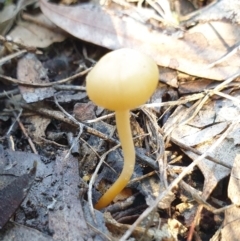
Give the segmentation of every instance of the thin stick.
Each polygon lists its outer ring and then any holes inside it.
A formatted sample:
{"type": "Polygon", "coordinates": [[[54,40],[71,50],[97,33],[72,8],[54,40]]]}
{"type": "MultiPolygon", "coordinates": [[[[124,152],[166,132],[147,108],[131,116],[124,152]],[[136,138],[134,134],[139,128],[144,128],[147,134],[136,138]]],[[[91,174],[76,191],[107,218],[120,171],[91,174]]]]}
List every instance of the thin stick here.
{"type": "Polygon", "coordinates": [[[36,87],[50,87],[56,85],[65,83],[72,80],[76,78],[84,75],[88,73],[91,69],[92,68],[89,68],[85,70],[70,77],[57,81],[49,83],[31,83],[23,81],[13,78],[3,75],[0,74],[0,77],[4,79],[13,83],[27,86],[36,87]]]}

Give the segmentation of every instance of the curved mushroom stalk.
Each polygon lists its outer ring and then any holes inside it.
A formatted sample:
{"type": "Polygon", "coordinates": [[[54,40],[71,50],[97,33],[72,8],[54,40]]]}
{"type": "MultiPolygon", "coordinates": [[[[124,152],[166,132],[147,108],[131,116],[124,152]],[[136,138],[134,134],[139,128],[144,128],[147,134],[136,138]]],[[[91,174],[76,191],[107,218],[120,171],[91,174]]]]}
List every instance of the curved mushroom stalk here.
{"type": "Polygon", "coordinates": [[[96,209],[100,209],[107,206],[115,197],[127,184],[130,179],[134,169],[135,161],[135,154],[130,127],[129,114],[129,110],[133,109],[147,101],[153,93],[157,85],[159,74],[157,65],[150,57],[138,51],[131,49],[124,48],[109,53],[102,57],[90,72],[87,77],[86,85],[89,98],[98,105],[111,110],[116,111],[116,119],[118,132],[123,149],[124,159],[124,164],[123,169],[118,179],[100,199],[95,206],[96,209]]]}
{"type": "Polygon", "coordinates": [[[116,114],[116,122],[120,140],[123,151],[124,161],[123,169],[119,177],[116,181],[106,192],[100,199],[95,206],[95,208],[99,210],[105,207],[110,204],[113,199],[121,192],[128,183],[133,173],[135,164],[135,152],[131,131],[129,119],[129,111],[116,111],[115,116],[116,114]]]}

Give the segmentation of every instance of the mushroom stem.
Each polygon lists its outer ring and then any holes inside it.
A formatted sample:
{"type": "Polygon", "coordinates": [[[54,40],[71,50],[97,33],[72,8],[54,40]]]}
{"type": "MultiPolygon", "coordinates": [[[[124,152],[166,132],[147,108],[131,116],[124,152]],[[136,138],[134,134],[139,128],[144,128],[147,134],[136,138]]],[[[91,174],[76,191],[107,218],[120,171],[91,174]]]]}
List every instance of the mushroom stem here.
{"type": "Polygon", "coordinates": [[[123,110],[121,111],[117,111],[115,112],[116,118],[116,122],[118,133],[121,143],[123,151],[124,160],[123,169],[119,177],[116,181],[106,192],[100,199],[95,206],[95,208],[99,210],[107,206],[124,188],[128,183],[133,173],[135,164],[135,151],[133,142],[132,137],[130,124],[129,117],[129,111],[127,110],[123,110]]]}

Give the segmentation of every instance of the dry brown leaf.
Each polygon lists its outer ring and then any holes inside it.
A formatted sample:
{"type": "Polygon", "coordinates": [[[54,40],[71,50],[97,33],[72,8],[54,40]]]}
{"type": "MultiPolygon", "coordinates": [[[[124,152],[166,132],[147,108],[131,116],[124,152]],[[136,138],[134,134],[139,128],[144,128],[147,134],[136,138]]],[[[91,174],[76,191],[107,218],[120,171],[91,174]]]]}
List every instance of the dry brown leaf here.
{"type": "Polygon", "coordinates": [[[163,82],[175,88],[178,88],[178,75],[176,70],[171,69],[167,68],[159,67],[161,82],[163,82]]]}
{"type": "MultiPolygon", "coordinates": [[[[240,38],[239,26],[230,23],[216,22],[200,24],[194,27],[185,33],[181,39],[174,36],[170,36],[161,31],[148,23],[143,23],[132,18],[122,9],[113,4],[108,7],[103,7],[99,5],[88,3],[75,6],[64,6],[52,4],[45,0],[41,0],[40,5],[43,12],[50,20],[63,29],[78,38],[111,49],[117,49],[123,47],[128,47],[140,50],[152,56],[159,65],[179,70],[196,76],[221,80],[237,72],[239,69],[240,56],[234,55],[224,62],[211,68],[207,68],[209,64],[219,59],[226,54],[228,48],[234,45],[240,38]]],[[[135,8],[129,10],[132,11],[141,19],[142,17],[135,8]]]]}
{"type": "Polygon", "coordinates": [[[55,42],[60,42],[64,41],[66,37],[61,30],[50,21],[42,14],[37,15],[32,17],[32,21],[24,21],[20,19],[16,22],[16,26],[13,28],[9,34],[15,41],[18,41],[24,44],[24,45],[37,47],[44,48],[48,47],[50,45],[55,42]]]}
{"type": "Polygon", "coordinates": [[[196,93],[202,92],[207,89],[212,89],[210,88],[216,87],[217,84],[219,84],[219,82],[216,82],[212,80],[206,79],[198,79],[196,82],[196,79],[193,80],[185,82],[179,84],[179,86],[178,90],[180,95],[196,93]]]}
{"type": "Polygon", "coordinates": [[[76,103],[74,106],[73,112],[76,119],[80,121],[84,121],[89,120],[96,118],[95,112],[96,106],[92,103],[94,102],[89,101],[88,103],[76,103]]]}

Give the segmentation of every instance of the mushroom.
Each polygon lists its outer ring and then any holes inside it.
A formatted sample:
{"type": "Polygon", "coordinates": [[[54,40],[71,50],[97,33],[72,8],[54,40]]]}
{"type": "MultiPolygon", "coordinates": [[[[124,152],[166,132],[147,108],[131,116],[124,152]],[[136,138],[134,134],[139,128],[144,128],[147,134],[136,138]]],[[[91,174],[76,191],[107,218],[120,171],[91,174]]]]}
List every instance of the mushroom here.
{"type": "Polygon", "coordinates": [[[135,164],[135,151],[132,137],[129,116],[130,118],[130,110],[135,108],[147,101],[153,93],[158,83],[159,72],[156,64],[152,58],[138,51],[132,49],[124,48],[109,53],[102,57],[89,73],[86,80],[86,87],[89,98],[96,104],[110,110],[115,111],[117,129],[123,151],[124,161],[123,169],[119,177],[116,181],[106,192],[100,199],[94,207],[99,210],[107,206],[124,188],[128,183],[133,173],[135,164]]]}

